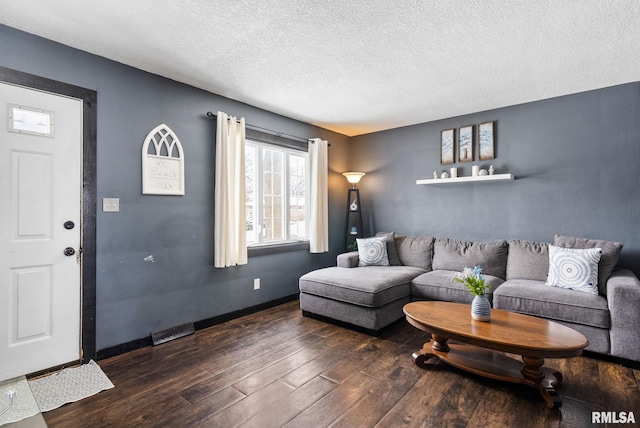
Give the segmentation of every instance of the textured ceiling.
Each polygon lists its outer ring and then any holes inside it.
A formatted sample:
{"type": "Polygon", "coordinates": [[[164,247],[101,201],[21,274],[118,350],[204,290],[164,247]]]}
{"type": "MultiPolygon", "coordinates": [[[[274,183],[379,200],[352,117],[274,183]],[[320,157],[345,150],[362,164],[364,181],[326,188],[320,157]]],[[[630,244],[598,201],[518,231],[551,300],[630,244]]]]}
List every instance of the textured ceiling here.
{"type": "Polygon", "coordinates": [[[351,136],[640,80],[640,0],[492,0],[404,1],[330,0],[320,1],[102,0],[24,0],[0,2],[0,23],[258,107],[351,136]]]}

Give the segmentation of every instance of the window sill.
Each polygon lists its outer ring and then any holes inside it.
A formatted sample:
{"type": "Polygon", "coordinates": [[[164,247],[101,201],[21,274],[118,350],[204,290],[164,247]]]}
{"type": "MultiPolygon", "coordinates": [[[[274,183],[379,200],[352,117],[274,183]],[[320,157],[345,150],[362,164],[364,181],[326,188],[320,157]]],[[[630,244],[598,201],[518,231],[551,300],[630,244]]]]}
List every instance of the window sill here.
{"type": "Polygon", "coordinates": [[[289,252],[307,250],[308,252],[309,248],[309,241],[298,241],[294,242],[287,242],[267,245],[253,246],[248,247],[248,257],[261,256],[289,252]]]}

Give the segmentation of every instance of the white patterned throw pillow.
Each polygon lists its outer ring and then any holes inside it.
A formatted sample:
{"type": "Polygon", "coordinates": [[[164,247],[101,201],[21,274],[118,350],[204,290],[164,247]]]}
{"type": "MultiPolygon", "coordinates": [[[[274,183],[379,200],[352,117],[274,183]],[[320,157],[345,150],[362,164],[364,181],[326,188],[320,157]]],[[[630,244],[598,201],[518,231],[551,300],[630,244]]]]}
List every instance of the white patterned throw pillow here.
{"type": "Polygon", "coordinates": [[[597,279],[598,281],[598,264],[600,260],[602,252],[600,248],[580,249],[575,249],[559,247],[553,245],[549,245],[549,270],[546,284],[552,286],[560,287],[598,295],[597,279]]]}
{"type": "Polygon", "coordinates": [[[389,262],[387,252],[386,241],[385,237],[364,238],[357,238],[357,243],[359,259],[359,266],[389,266],[389,262]]]}

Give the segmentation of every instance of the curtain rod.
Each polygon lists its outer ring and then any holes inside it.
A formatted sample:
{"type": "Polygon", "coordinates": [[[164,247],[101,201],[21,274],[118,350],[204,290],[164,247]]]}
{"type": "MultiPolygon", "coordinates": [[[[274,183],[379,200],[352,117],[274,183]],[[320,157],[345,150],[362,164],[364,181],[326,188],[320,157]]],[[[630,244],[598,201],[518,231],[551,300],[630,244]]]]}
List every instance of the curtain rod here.
{"type": "MultiPolygon", "coordinates": [[[[290,138],[297,139],[301,141],[307,142],[311,141],[313,143],[312,139],[300,137],[293,135],[288,134],[253,125],[245,123],[246,127],[256,130],[260,130],[268,132],[278,137],[283,136],[290,138]]],[[[205,114],[210,118],[216,118],[217,120],[217,115],[210,111],[205,114]]]]}

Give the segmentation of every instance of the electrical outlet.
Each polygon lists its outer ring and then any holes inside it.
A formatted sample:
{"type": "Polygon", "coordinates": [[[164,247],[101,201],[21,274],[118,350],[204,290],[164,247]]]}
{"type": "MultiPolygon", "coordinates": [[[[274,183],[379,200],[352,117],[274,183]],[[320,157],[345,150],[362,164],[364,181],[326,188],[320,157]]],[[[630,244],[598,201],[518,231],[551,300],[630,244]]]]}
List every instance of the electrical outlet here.
{"type": "Polygon", "coordinates": [[[254,278],[254,290],[259,290],[260,288],[260,278],[256,278],[255,280],[254,278]]]}
{"type": "Polygon", "coordinates": [[[103,198],[103,212],[119,212],[119,208],[120,206],[119,202],[119,198],[103,198]]]}

